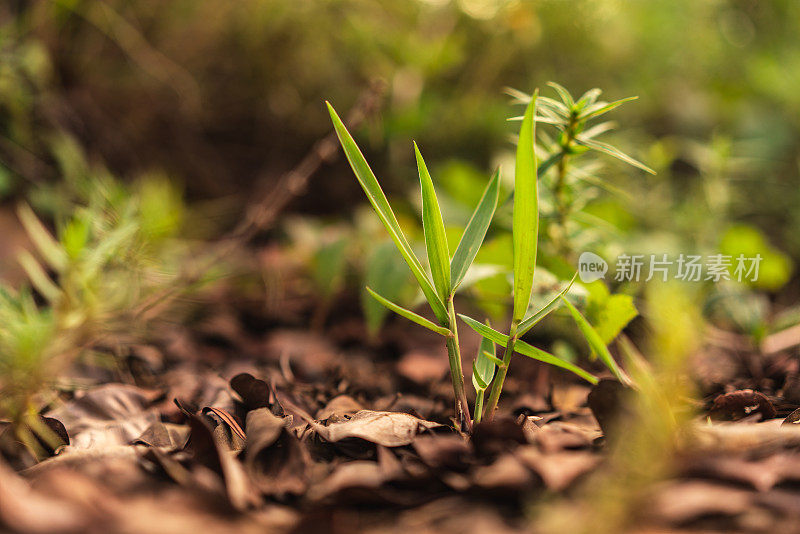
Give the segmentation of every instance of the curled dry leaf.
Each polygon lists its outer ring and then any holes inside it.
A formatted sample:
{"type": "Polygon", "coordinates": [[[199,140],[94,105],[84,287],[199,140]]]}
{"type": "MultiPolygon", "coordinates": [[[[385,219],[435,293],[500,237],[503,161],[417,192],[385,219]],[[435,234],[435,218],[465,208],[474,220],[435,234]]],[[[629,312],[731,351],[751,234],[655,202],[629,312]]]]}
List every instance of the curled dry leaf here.
{"type": "Polygon", "coordinates": [[[419,433],[441,426],[440,424],[424,420],[404,413],[363,410],[354,415],[351,419],[326,426],[313,421],[309,422],[314,431],[326,441],[335,442],[350,438],[358,438],[387,447],[396,447],[411,444],[419,433]]]}
{"type": "MultiPolygon", "coordinates": [[[[248,373],[242,373],[235,376],[229,381],[232,388],[242,399],[248,410],[253,410],[267,407],[271,408],[276,407],[277,403],[274,392],[271,387],[266,381],[259,379],[248,373]]],[[[283,415],[280,411],[272,411],[277,415],[283,415]]]]}
{"type": "Polygon", "coordinates": [[[715,399],[709,415],[713,420],[730,421],[737,421],[749,416],[760,415],[760,420],[773,419],[776,415],[776,411],[772,403],[763,393],[748,389],[744,389],[720,395],[715,399]]]}
{"type": "Polygon", "coordinates": [[[287,430],[287,420],[274,416],[266,407],[248,412],[246,423],[247,440],[245,454],[245,466],[250,477],[261,492],[268,495],[282,497],[287,494],[300,495],[307,489],[306,469],[310,462],[307,451],[295,436],[287,430]]]}
{"type": "Polygon", "coordinates": [[[800,424],[800,407],[791,412],[784,420],[781,426],[797,425],[800,424]]]}

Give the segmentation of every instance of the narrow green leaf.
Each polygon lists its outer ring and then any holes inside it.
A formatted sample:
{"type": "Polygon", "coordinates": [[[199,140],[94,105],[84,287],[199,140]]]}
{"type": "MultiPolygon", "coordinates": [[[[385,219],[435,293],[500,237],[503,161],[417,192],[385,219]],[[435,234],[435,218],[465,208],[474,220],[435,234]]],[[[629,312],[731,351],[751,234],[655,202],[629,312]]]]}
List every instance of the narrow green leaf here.
{"type": "Polygon", "coordinates": [[[368,287],[365,288],[373,298],[390,310],[417,324],[444,336],[450,335],[450,331],[446,328],[442,327],[423,317],[386,299],[368,287]]]}
{"type": "MultiPolygon", "coordinates": [[[[573,364],[535,347],[523,341],[517,340],[514,346],[514,350],[525,356],[568,370],[581,377],[593,384],[597,383],[598,379],[596,377],[573,364]]],[[[459,316],[467,325],[485,338],[489,339],[494,343],[505,346],[508,342],[508,336],[497,331],[465,315],[459,314],[459,316]]]]}
{"type": "Polygon", "coordinates": [[[579,135],[575,139],[577,143],[597,151],[602,152],[643,170],[654,175],[657,173],[654,170],[644,164],[625,154],[615,147],[606,143],[602,142],[579,135]]]}
{"type": "Polygon", "coordinates": [[[505,87],[503,91],[514,99],[514,104],[523,104],[527,105],[530,100],[530,95],[524,92],[514,88],[510,87],[505,87]]]}
{"type": "Polygon", "coordinates": [[[434,285],[440,298],[446,302],[449,297],[451,288],[450,277],[450,256],[442,217],[438,201],[430,174],[416,143],[413,143],[421,185],[423,226],[427,253],[434,285]]]}
{"type": "Polygon", "coordinates": [[[599,357],[602,362],[603,362],[621,383],[629,383],[629,379],[625,373],[621,370],[605,345],[599,335],[583,316],[566,298],[562,297],[562,300],[569,310],[572,316],[590,347],[599,357]]]}
{"type": "Polygon", "coordinates": [[[478,392],[486,389],[493,379],[495,371],[496,351],[495,343],[483,336],[473,365],[473,385],[478,392]]]}
{"type": "Polygon", "coordinates": [[[580,97],[576,103],[576,107],[579,109],[583,109],[587,106],[593,105],[602,92],[599,88],[594,88],[587,91],[580,97]]]}
{"type": "Polygon", "coordinates": [[[517,330],[518,337],[522,336],[551,312],[555,310],[560,304],[560,300],[569,290],[572,286],[577,276],[577,272],[564,289],[542,308],[533,315],[522,321],[517,330]]]}
{"type": "MultiPolygon", "coordinates": [[[[557,115],[567,119],[570,115],[570,110],[565,104],[549,97],[540,96],[536,105],[540,105],[542,110],[549,110],[557,115]]],[[[529,96],[528,103],[530,100],[529,96]]]]}
{"type": "Polygon", "coordinates": [[[618,125],[613,121],[604,121],[606,122],[599,123],[584,131],[580,134],[583,138],[587,139],[591,139],[601,134],[613,129],[618,125]]]}
{"type": "Polygon", "coordinates": [[[17,211],[19,219],[31,240],[49,267],[57,271],[61,271],[66,267],[67,261],[67,254],[61,246],[45,227],[30,207],[26,204],[22,203],[18,207],[17,211]]]}
{"type": "Polygon", "coordinates": [[[481,246],[498,204],[500,179],[500,170],[497,169],[490,180],[479,202],[466,227],[454,254],[450,267],[451,291],[455,292],[463,280],[469,268],[472,264],[481,246]]]}
{"type": "Polygon", "coordinates": [[[575,104],[573,99],[569,92],[565,88],[559,84],[551,81],[546,84],[556,90],[559,95],[564,103],[569,109],[573,108],[575,104]]]}
{"type": "Polygon", "coordinates": [[[535,127],[534,118],[538,89],[532,97],[521,126],[516,156],[515,175],[515,196],[513,214],[514,298],[512,321],[516,323],[520,322],[527,310],[531,295],[536,258],[538,235],[538,204],[537,163],[534,151],[535,127]]]}
{"type": "Polygon", "coordinates": [[[609,103],[599,102],[586,109],[578,118],[580,121],[587,120],[606,113],[627,102],[638,99],[638,96],[632,96],[609,103]]]}
{"type": "Polygon", "coordinates": [[[413,252],[399,225],[395,216],[375,176],[357,145],[330,103],[326,102],[335,129],[347,158],[358,180],[369,200],[418,282],[436,317],[443,321],[447,320],[447,312],[443,303],[424,271],[421,264],[413,252]]]}

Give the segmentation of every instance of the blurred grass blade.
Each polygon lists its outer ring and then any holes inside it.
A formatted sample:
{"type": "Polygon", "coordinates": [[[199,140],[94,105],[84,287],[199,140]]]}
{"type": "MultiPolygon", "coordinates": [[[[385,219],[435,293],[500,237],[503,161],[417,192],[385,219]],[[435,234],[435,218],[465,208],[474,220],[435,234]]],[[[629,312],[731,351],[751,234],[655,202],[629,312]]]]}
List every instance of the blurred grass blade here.
{"type": "Polygon", "coordinates": [[[580,135],[575,137],[576,142],[591,149],[608,154],[609,155],[654,175],[657,173],[654,170],[644,164],[625,154],[615,147],[606,143],[584,137],[580,135]]]}
{"type": "Polygon", "coordinates": [[[430,174],[415,141],[414,147],[421,187],[423,227],[427,253],[434,285],[442,301],[447,302],[451,290],[450,273],[450,256],[443,222],[439,205],[430,174]]]}
{"type": "MultiPolygon", "coordinates": [[[[514,346],[514,351],[531,358],[568,370],[581,377],[593,384],[597,383],[598,379],[596,377],[573,364],[535,347],[523,341],[517,340],[514,346]]],[[[508,342],[508,336],[497,331],[465,315],[459,314],[459,317],[471,328],[484,337],[499,345],[506,346],[508,342]]]]}
{"type": "Polygon", "coordinates": [[[600,359],[621,383],[625,384],[630,384],[630,379],[619,367],[606,346],[597,332],[582,315],[567,299],[562,297],[562,300],[569,310],[579,328],[583,334],[591,349],[598,355],[600,359]]]}
{"type": "Polygon", "coordinates": [[[534,114],[535,116],[538,89],[534,94],[526,110],[520,131],[516,157],[513,221],[514,300],[512,318],[513,323],[519,323],[527,311],[532,289],[537,250],[538,230],[538,206],[537,163],[534,151],[535,129],[534,114]]]}
{"type": "Polygon", "coordinates": [[[493,175],[466,227],[454,254],[450,267],[451,291],[454,292],[462,282],[469,268],[472,264],[484,239],[496,209],[499,197],[500,172],[498,168],[493,175]]]}
{"type": "Polygon", "coordinates": [[[606,113],[627,102],[638,99],[638,96],[633,96],[625,98],[609,103],[604,103],[600,102],[591,106],[577,118],[580,120],[587,120],[606,113]]]}
{"type": "Polygon", "coordinates": [[[19,262],[29,279],[33,287],[50,302],[55,302],[60,296],[61,292],[57,285],[52,281],[38,261],[27,251],[22,251],[18,258],[19,262]]]}
{"type": "Polygon", "coordinates": [[[17,211],[19,219],[31,240],[49,267],[57,271],[63,271],[67,263],[67,257],[65,252],[61,246],[49,232],[27,204],[21,203],[18,207],[17,211]]]}
{"type": "Polygon", "coordinates": [[[574,283],[577,276],[577,272],[564,289],[558,294],[546,305],[530,317],[522,321],[519,326],[516,334],[521,337],[551,312],[555,310],[560,304],[560,299],[567,293],[574,283]]]}
{"type": "Polygon", "coordinates": [[[444,336],[450,335],[450,331],[446,328],[437,325],[429,320],[386,299],[367,286],[366,289],[372,297],[385,307],[394,312],[417,324],[444,336]]]}
{"type": "Polygon", "coordinates": [[[347,158],[358,180],[369,200],[418,282],[436,317],[442,320],[447,320],[447,312],[441,299],[440,299],[405,237],[388,202],[376,178],[354,140],[333,108],[330,103],[326,102],[335,129],[347,158]]]}

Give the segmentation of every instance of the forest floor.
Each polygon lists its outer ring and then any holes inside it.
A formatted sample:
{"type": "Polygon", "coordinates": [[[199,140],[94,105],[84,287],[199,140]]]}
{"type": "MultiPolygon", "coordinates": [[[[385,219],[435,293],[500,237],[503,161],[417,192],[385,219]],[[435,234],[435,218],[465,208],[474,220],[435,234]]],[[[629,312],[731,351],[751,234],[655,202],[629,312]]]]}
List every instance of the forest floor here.
{"type": "MultiPolygon", "coordinates": [[[[609,443],[588,404],[591,388],[530,361],[515,358],[496,418],[476,427],[471,438],[454,430],[452,396],[445,353],[437,337],[400,321],[390,321],[377,345],[365,343],[364,326],[356,314],[335,314],[319,332],[300,327],[308,304],[284,295],[267,308],[257,299],[247,302],[221,294],[202,320],[189,327],[175,324],[163,328],[155,344],[134,346],[125,361],[106,369],[81,364],[64,377],[77,385],[45,414],[51,426],[67,433],[69,444],[35,465],[4,435],[5,461],[0,461],[0,529],[26,533],[191,532],[269,532],[392,533],[423,532],[493,533],[553,530],[564,513],[589,532],[613,531],[595,515],[611,506],[589,501],[585,483],[608,467],[609,443]]],[[[696,444],[671,457],[668,470],[621,505],[632,532],[800,532],[800,429],[782,421],[800,402],[800,370],[795,347],[766,354],[735,335],[709,331],[702,353],[692,360],[702,398],[692,422],[696,444]]],[[[477,340],[464,331],[464,355],[474,354],[477,340]]],[[[592,406],[602,419],[605,391],[592,406]]],[[[617,389],[603,381],[600,389],[617,389]]],[[[653,450],[655,464],[661,451],[653,450]]]]}

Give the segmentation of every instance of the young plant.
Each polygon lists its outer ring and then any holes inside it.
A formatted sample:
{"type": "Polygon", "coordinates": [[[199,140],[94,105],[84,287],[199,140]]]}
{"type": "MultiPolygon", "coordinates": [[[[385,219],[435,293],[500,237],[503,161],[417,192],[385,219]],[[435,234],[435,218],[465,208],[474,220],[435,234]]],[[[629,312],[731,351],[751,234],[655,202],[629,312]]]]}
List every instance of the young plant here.
{"type": "MultiPolygon", "coordinates": [[[[329,103],[329,113],[345,153],[356,176],[371,203],[415,277],[437,320],[438,324],[392,302],[368,288],[369,293],[384,306],[398,314],[445,337],[450,363],[451,375],[459,418],[469,429],[471,421],[465,392],[453,298],[482,243],[497,205],[499,193],[499,171],[492,176],[451,260],[439,206],[431,178],[418,147],[414,145],[421,185],[424,236],[431,276],[426,273],[407,241],[376,178],[353,139],[329,103]]],[[[538,212],[537,165],[534,150],[536,94],[527,107],[521,130],[516,160],[513,224],[514,262],[514,302],[510,334],[505,335],[471,318],[461,315],[462,319],[484,338],[473,366],[473,384],[478,392],[474,419],[479,423],[484,415],[493,416],[513,352],[566,369],[594,384],[597,378],[573,364],[518,339],[558,306],[570,283],[546,306],[529,317],[525,317],[530,304],[538,240],[538,212]],[[506,349],[503,359],[498,359],[494,352],[494,344],[502,344],[506,349]],[[487,406],[483,407],[484,392],[492,385],[487,406]]]]}
{"type": "Polygon", "coordinates": [[[451,259],[445,234],[444,225],[432,180],[419,148],[414,144],[421,189],[424,236],[431,276],[426,273],[403,233],[391,208],[375,176],[352,137],[331,105],[326,103],[335,129],[347,158],[359,182],[373,207],[416,279],[439,324],[437,324],[384,298],[367,287],[371,295],[387,308],[412,321],[445,337],[458,416],[460,421],[471,429],[472,423],[466,396],[453,298],[475,257],[487,231],[498,202],[499,192],[499,170],[492,176],[473,214],[451,259]]]}
{"type": "MultiPolygon", "coordinates": [[[[496,363],[497,369],[493,380],[485,380],[489,373],[483,371],[491,359],[484,355],[484,360],[476,363],[474,376],[483,393],[491,381],[490,395],[482,414],[476,414],[476,419],[484,417],[491,419],[497,406],[512,355],[515,351],[526,356],[569,370],[593,384],[597,382],[597,378],[573,364],[526,343],[519,339],[563,301],[571,307],[564,297],[572,284],[568,284],[553,300],[540,310],[526,317],[530,304],[538,243],[539,208],[537,178],[537,161],[534,150],[537,98],[538,92],[531,97],[522,120],[516,156],[512,237],[513,243],[513,305],[511,323],[508,336],[464,315],[459,315],[470,327],[490,341],[505,346],[503,359],[496,363]]],[[[593,349],[600,354],[601,359],[620,380],[627,379],[611,357],[596,331],[578,314],[581,320],[577,323],[593,349]]]]}
{"type": "Polygon", "coordinates": [[[32,250],[22,252],[18,258],[30,284],[18,290],[0,288],[0,420],[9,420],[17,440],[37,457],[42,458],[41,442],[55,449],[57,437],[44,425],[39,414],[42,408],[51,404],[59,387],[59,376],[75,359],[85,354],[124,353],[124,348],[142,337],[136,326],[145,327],[143,306],[151,297],[175,286],[179,266],[190,257],[186,243],[175,237],[183,204],[167,180],[151,177],[142,180],[133,189],[99,171],[85,175],[87,188],[72,192],[77,198],[71,199],[65,194],[51,196],[61,202],[55,218],[57,233],[53,234],[26,203],[19,206],[18,216],[32,243],[32,250]]]}

